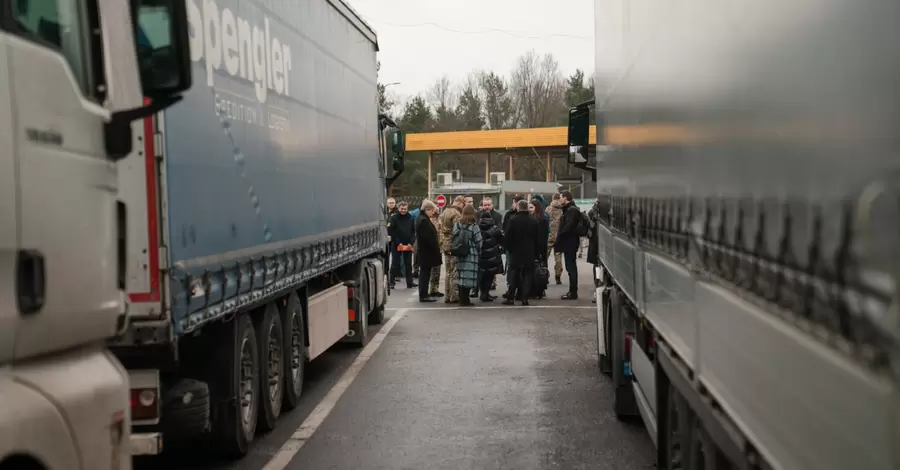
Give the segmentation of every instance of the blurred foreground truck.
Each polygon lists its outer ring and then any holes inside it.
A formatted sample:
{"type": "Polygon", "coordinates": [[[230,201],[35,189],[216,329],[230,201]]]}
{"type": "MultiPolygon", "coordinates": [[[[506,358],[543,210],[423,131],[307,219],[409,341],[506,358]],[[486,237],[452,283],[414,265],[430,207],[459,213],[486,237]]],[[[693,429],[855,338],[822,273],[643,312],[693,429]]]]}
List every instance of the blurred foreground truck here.
{"type": "Polygon", "coordinates": [[[150,0],[20,0],[5,3],[0,15],[0,217],[0,470],[131,469],[128,373],[106,347],[106,340],[125,331],[128,321],[125,300],[126,207],[118,198],[116,163],[132,150],[131,123],[176,103],[191,83],[187,15],[184,3],[150,0]]]}
{"type": "Polygon", "coordinates": [[[303,388],[305,364],[342,340],[363,347],[370,338],[369,325],[383,322],[387,300],[385,198],[390,171],[402,171],[403,135],[377,111],[376,64],[377,41],[374,32],[341,0],[262,2],[247,0],[187,0],[194,79],[197,84],[180,105],[143,121],[134,129],[135,151],[119,164],[123,200],[128,204],[127,285],[131,323],[128,332],[112,347],[131,375],[134,453],[159,454],[164,442],[202,442],[232,456],[244,455],[257,432],[274,428],[281,412],[296,407],[303,388]]]}
{"type": "Polygon", "coordinates": [[[900,468],[900,310],[900,138],[900,3],[875,0],[782,2],[773,0],[702,1],[596,0],[596,98],[570,110],[570,162],[594,173],[598,188],[598,366],[615,383],[614,410],[618,417],[640,416],[656,445],[660,469],[890,470],[900,468]],[[589,141],[589,120],[597,122],[596,155],[589,141]]]}

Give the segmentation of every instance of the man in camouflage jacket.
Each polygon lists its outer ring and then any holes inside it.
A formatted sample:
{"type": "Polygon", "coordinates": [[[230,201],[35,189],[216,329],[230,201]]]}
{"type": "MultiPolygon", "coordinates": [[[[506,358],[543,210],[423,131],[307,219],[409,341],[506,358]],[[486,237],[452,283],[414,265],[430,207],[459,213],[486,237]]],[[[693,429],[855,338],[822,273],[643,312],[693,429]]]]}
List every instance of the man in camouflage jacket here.
{"type": "Polygon", "coordinates": [[[445,208],[440,217],[440,233],[439,237],[441,250],[444,254],[444,266],[446,267],[445,290],[445,296],[444,298],[446,303],[459,303],[458,276],[457,270],[458,264],[458,258],[450,254],[452,239],[452,232],[455,225],[462,215],[462,209],[465,205],[465,196],[457,196],[451,205],[445,208]]]}
{"type": "MultiPolygon", "coordinates": [[[[553,194],[551,203],[547,207],[545,211],[548,214],[550,222],[550,232],[548,240],[548,250],[552,249],[556,241],[563,212],[559,193],[553,194]]],[[[562,253],[553,249],[554,259],[554,266],[555,280],[557,285],[561,285],[561,277],[563,270],[563,266],[562,253]]]]}

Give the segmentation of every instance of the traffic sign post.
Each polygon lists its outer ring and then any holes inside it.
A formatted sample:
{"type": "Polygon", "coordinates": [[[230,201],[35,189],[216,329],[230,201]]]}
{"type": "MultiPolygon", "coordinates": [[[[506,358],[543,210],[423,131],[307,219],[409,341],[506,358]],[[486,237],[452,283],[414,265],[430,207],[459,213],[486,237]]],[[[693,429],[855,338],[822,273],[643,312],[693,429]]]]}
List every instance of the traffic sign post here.
{"type": "Polygon", "coordinates": [[[446,204],[446,198],[442,193],[435,198],[435,202],[439,208],[444,208],[446,204]]]}

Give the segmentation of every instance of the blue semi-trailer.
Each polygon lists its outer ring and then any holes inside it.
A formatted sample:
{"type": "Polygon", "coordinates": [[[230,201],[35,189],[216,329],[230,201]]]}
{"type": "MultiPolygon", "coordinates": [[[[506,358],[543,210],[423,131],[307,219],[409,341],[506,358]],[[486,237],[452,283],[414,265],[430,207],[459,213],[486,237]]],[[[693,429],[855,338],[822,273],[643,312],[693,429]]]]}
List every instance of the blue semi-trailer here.
{"type": "Polygon", "coordinates": [[[130,329],[112,347],[131,375],[134,454],[159,454],[164,442],[205,440],[227,454],[244,455],[257,430],[273,429],[281,410],[295,407],[302,390],[304,365],[341,340],[363,346],[368,342],[368,325],[382,322],[387,298],[386,265],[385,188],[403,168],[403,137],[390,120],[378,115],[376,79],[377,40],[373,31],[342,0],[312,0],[301,2],[263,2],[248,0],[187,0],[195,87],[178,105],[133,127],[136,151],[120,163],[121,197],[127,208],[127,262],[130,329]]]}

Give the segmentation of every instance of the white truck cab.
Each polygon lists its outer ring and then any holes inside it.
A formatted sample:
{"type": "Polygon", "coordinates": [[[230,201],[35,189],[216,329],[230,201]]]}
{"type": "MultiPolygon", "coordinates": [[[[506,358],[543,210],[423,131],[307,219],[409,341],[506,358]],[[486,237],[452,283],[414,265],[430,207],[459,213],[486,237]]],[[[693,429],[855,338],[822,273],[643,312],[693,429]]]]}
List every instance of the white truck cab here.
{"type": "Polygon", "coordinates": [[[116,162],[131,150],[130,123],[176,102],[190,84],[185,2],[174,0],[12,0],[0,9],[0,260],[0,469],[122,469],[131,467],[128,435],[130,428],[128,374],[105,346],[105,341],[124,329],[128,320],[124,299],[124,240],[126,207],[118,201],[116,162]]]}

